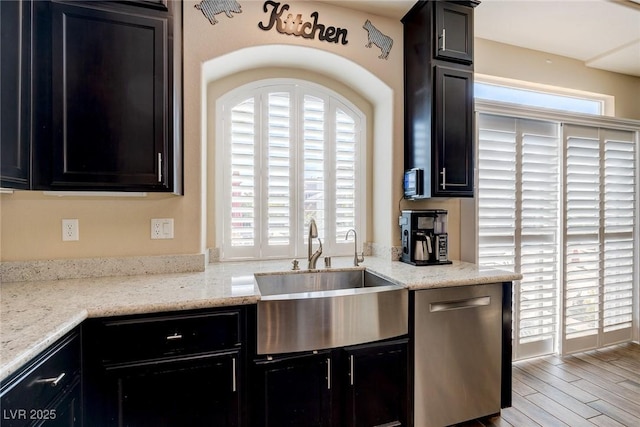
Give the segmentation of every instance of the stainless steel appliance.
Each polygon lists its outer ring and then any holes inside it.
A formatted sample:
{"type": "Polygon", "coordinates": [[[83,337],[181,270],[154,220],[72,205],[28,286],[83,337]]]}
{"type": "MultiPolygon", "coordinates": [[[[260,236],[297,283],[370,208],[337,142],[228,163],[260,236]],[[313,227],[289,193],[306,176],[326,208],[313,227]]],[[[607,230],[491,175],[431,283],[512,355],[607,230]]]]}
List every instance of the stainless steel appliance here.
{"type": "Polygon", "coordinates": [[[415,336],[414,409],[415,425],[422,427],[442,427],[498,413],[501,408],[502,307],[502,284],[491,284],[416,291],[414,303],[415,321],[415,336]]]}
{"type": "Polygon", "coordinates": [[[401,261],[414,265],[427,265],[450,264],[448,257],[447,210],[435,210],[403,210],[399,222],[401,227],[402,245],[402,250],[401,261]]]}

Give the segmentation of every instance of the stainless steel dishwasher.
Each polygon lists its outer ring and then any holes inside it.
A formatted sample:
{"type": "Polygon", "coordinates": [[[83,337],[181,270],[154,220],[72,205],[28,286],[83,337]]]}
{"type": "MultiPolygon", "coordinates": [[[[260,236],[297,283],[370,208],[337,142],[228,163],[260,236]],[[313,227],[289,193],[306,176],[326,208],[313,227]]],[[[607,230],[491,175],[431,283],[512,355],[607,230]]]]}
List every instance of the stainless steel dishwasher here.
{"type": "Polygon", "coordinates": [[[415,336],[414,411],[416,427],[442,427],[500,412],[501,406],[502,289],[502,284],[491,284],[415,291],[415,336]]]}

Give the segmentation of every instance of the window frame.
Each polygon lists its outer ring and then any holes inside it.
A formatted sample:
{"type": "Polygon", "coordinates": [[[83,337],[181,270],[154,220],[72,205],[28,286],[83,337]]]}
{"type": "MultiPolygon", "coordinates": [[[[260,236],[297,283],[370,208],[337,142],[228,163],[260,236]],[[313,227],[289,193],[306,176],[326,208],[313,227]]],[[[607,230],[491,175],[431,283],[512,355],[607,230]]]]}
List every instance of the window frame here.
{"type": "MultiPolygon", "coordinates": [[[[220,261],[227,261],[293,258],[307,258],[307,233],[308,223],[302,220],[304,213],[303,204],[297,200],[303,200],[304,188],[303,182],[304,168],[300,167],[300,157],[296,157],[290,178],[295,195],[292,196],[291,235],[292,241],[279,250],[271,251],[262,248],[265,244],[264,236],[257,236],[256,244],[245,251],[229,248],[229,200],[227,194],[229,183],[228,145],[229,137],[228,114],[225,110],[225,106],[232,106],[250,97],[265,96],[274,92],[287,92],[296,97],[291,100],[292,108],[299,109],[290,116],[297,122],[291,123],[292,133],[291,140],[293,144],[303,139],[301,125],[303,117],[299,108],[306,94],[325,100],[326,133],[332,140],[328,147],[335,151],[336,145],[335,113],[339,109],[347,112],[356,122],[357,134],[355,143],[356,147],[355,227],[362,243],[366,241],[367,171],[367,115],[350,100],[328,87],[308,80],[293,78],[265,78],[238,86],[222,94],[215,102],[215,120],[216,136],[214,145],[216,178],[215,183],[216,241],[220,261]]],[[[332,256],[347,255],[353,252],[353,240],[325,239],[330,231],[335,229],[335,224],[330,227],[318,227],[323,245],[323,252],[332,256]]],[[[335,171],[335,153],[331,152],[331,165],[325,164],[325,190],[334,196],[328,205],[335,206],[335,171]]],[[[262,225],[267,223],[266,211],[267,205],[262,196],[256,195],[256,218],[262,225]]],[[[266,178],[264,166],[256,175],[256,187],[263,187],[262,181],[266,178]]],[[[258,137],[262,150],[267,142],[258,137]]],[[[257,126],[263,132],[267,125],[262,123],[257,126]]],[[[314,251],[318,246],[318,241],[314,240],[314,251]]],[[[303,156],[303,151],[299,149],[299,155],[303,156]]]]}

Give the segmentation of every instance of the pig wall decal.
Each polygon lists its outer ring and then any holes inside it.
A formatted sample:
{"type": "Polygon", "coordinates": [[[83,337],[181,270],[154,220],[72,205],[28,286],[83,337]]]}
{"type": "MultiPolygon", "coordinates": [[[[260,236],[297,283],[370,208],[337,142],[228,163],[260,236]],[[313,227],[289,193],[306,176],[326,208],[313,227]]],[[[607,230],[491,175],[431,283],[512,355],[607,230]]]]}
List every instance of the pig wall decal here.
{"type": "Polygon", "coordinates": [[[201,11],[206,18],[210,21],[211,25],[214,25],[219,22],[214,16],[224,12],[227,17],[231,18],[233,17],[232,13],[242,13],[241,6],[236,0],[203,0],[194,6],[197,9],[201,11]]]}
{"type": "Polygon", "coordinates": [[[368,43],[364,46],[370,49],[373,43],[381,50],[381,54],[378,58],[387,60],[391,49],[393,45],[393,39],[390,37],[384,34],[379,30],[367,19],[363,27],[368,33],[368,43]]]}

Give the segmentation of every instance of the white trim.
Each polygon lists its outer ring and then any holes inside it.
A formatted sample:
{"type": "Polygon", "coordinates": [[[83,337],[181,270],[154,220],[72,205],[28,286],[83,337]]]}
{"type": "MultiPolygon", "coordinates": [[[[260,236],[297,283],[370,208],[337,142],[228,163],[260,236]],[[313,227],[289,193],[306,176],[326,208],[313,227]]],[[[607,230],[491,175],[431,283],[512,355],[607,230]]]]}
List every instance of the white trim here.
{"type": "MultiPolygon", "coordinates": [[[[640,268],[637,268],[635,274],[634,280],[635,286],[634,293],[634,301],[635,307],[633,319],[633,340],[640,343],[640,268]]],[[[636,217],[640,216],[640,132],[636,132],[636,203],[635,208],[637,213],[636,217]]],[[[640,220],[638,220],[634,231],[635,233],[634,240],[636,243],[636,248],[634,262],[636,266],[640,266],[640,220]]]]}
{"type": "Polygon", "coordinates": [[[614,117],[591,115],[586,114],[570,113],[554,110],[544,109],[505,103],[482,100],[475,100],[475,110],[478,112],[512,117],[525,118],[544,120],[560,123],[598,127],[613,127],[617,129],[623,130],[640,131],[640,120],[626,119],[614,117]]]}
{"type": "Polygon", "coordinates": [[[138,197],[147,197],[148,193],[144,192],[130,192],[96,191],[43,191],[43,196],[68,197],[121,197],[125,198],[138,197]]]}

